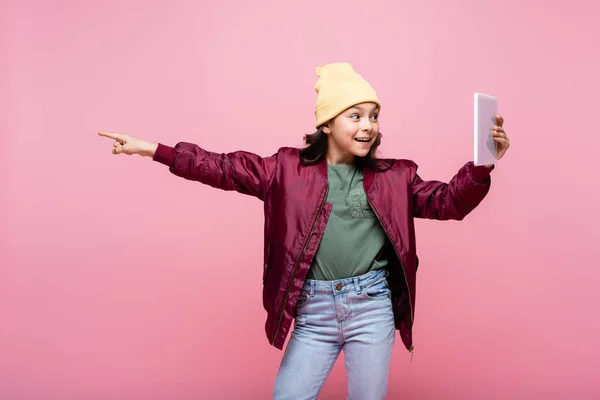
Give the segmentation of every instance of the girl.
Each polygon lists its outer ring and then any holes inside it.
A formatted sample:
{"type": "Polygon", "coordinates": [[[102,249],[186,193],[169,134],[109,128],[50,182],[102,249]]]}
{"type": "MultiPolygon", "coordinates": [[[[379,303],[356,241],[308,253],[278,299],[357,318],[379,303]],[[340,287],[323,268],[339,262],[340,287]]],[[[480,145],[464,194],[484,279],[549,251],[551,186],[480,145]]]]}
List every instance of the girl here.
{"type": "MultiPolygon", "coordinates": [[[[317,68],[316,132],[305,136],[307,146],[302,149],[284,147],[268,158],[241,151],[222,154],[210,152],[194,144],[181,142],[172,147],[118,134],[98,133],[114,140],[112,154],[141,154],[168,166],[173,174],[217,188],[255,196],[264,202],[264,238],[263,305],[267,313],[265,328],[268,341],[281,350],[294,320],[294,328],[284,354],[274,387],[274,399],[316,399],[339,353],[343,350],[348,378],[348,398],[354,400],[385,399],[390,359],[397,329],[405,347],[412,353],[417,259],[413,218],[461,220],[479,204],[489,191],[492,166],[475,166],[471,161],[463,166],[449,183],[422,180],[417,173],[417,165],[410,160],[378,159],[375,155],[381,139],[379,131],[380,102],[372,86],[346,63],[334,63],[317,68]]],[[[503,119],[499,115],[493,133],[500,160],[509,146],[509,140],[502,127],[503,119]]]]}

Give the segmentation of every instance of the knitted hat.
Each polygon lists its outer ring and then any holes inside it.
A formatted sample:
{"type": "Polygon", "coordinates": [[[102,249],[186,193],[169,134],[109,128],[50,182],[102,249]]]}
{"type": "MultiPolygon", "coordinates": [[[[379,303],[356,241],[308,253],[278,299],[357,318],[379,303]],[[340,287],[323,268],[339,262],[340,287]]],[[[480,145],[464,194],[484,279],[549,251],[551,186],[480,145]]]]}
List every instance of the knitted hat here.
{"type": "Polygon", "coordinates": [[[315,108],[316,124],[317,128],[335,117],[345,110],[355,105],[365,102],[372,102],[381,107],[379,100],[374,89],[369,83],[353,70],[352,66],[348,63],[332,63],[317,68],[316,73],[319,78],[314,87],[318,95],[315,108]]]}

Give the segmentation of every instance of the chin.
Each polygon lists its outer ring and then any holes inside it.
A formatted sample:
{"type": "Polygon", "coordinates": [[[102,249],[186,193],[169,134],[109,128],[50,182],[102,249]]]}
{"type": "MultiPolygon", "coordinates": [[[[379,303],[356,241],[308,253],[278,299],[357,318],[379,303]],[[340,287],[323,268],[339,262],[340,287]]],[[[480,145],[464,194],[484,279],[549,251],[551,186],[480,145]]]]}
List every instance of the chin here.
{"type": "Polygon", "coordinates": [[[352,152],[355,156],[359,157],[363,157],[367,156],[370,150],[370,148],[366,148],[368,149],[359,149],[355,150],[352,152]]]}

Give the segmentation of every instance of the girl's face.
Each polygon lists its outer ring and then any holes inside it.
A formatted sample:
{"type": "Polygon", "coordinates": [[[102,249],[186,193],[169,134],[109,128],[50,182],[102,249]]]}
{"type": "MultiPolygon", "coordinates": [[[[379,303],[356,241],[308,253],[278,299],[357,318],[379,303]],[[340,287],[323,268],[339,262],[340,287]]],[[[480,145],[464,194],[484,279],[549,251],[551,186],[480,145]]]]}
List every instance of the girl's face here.
{"type": "Polygon", "coordinates": [[[374,103],[361,103],[346,110],[337,116],[331,121],[323,126],[323,130],[328,136],[328,144],[327,161],[331,164],[353,164],[356,156],[361,157],[366,156],[379,133],[379,126],[378,119],[379,107],[374,103]]]}

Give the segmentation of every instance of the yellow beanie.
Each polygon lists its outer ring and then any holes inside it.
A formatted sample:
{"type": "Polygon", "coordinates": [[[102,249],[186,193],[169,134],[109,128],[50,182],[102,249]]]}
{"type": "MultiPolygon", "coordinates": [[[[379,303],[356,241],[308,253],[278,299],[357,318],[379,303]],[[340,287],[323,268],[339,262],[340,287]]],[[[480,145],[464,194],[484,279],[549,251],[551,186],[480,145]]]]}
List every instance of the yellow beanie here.
{"type": "Polygon", "coordinates": [[[316,124],[317,128],[335,117],[345,110],[360,103],[367,102],[372,102],[381,107],[379,100],[373,87],[363,78],[353,70],[352,66],[348,63],[332,63],[317,68],[316,73],[319,78],[314,87],[318,95],[315,108],[316,124]]]}

